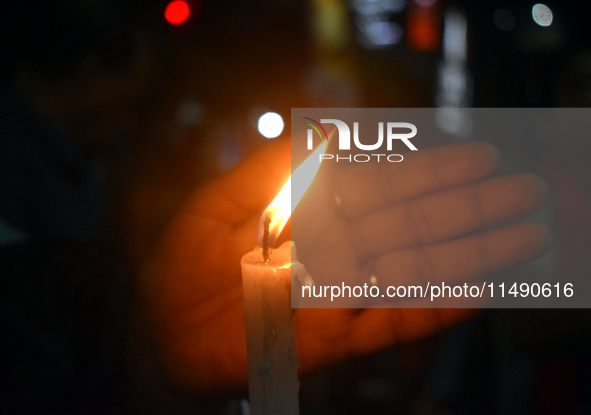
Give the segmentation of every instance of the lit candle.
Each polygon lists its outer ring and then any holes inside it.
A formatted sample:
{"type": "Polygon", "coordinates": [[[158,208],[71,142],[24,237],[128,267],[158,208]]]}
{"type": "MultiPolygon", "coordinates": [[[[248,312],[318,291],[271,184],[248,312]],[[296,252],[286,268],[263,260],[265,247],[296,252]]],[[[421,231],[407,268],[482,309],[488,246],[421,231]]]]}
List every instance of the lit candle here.
{"type": "Polygon", "coordinates": [[[299,413],[298,397],[299,383],[297,375],[299,360],[296,354],[291,295],[292,268],[298,267],[298,274],[302,274],[303,266],[296,261],[294,244],[288,241],[276,249],[272,249],[296,205],[313,179],[320,165],[318,155],[324,152],[326,145],[325,141],[291,176],[297,176],[297,183],[306,185],[293,190],[291,186],[291,177],[261,217],[262,226],[259,235],[259,246],[244,256],[241,261],[246,325],[249,379],[249,395],[252,415],[295,415],[299,413]]]}

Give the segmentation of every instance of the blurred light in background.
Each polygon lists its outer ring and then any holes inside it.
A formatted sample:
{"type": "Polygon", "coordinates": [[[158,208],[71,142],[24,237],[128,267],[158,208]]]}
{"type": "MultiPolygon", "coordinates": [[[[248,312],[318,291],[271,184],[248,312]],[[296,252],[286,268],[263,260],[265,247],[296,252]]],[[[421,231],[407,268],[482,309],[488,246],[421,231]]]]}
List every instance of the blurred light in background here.
{"type": "Polygon", "coordinates": [[[358,26],[361,32],[364,33],[363,41],[360,41],[361,45],[369,49],[385,46],[394,45],[400,42],[403,37],[403,30],[397,23],[386,21],[372,21],[372,19],[358,21],[358,26]]]}
{"type": "Polygon", "coordinates": [[[351,3],[356,29],[356,36],[358,44],[367,49],[382,49],[400,43],[404,36],[404,31],[401,25],[393,21],[397,16],[395,15],[402,12],[407,4],[406,0],[355,0],[351,3]]]}
{"type": "Polygon", "coordinates": [[[267,112],[260,117],[257,124],[258,130],[263,136],[269,139],[279,136],[282,132],[284,128],[284,122],[281,116],[274,112],[267,112]]]}
{"type": "Polygon", "coordinates": [[[396,13],[401,12],[406,5],[406,0],[353,0],[352,5],[353,9],[358,13],[366,15],[373,15],[378,14],[383,12],[396,13]]]}
{"type": "Polygon", "coordinates": [[[463,64],[465,63],[467,56],[467,21],[464,13],[457,9],[447,10],[444,19],[443,42],[443,52],[445,60],[454,61],[463,64]]]}
{"type": "Polygon", "coordinates": [[[495,25],[499,30],[506,31],[510,31],[514,29],[516,22],[514,14],[510,10],[503,8],[499,8],[494,12],[493,16],[493,20],[495,25]]]}
{"type": "Polygon", "coordinates": [[[316,39],[316,45],[320,51],[329,51],[333,52],[341,50],[346,47],[347,42],[349,38],[349,24],[347,8],[345,2],[338,0],[312,0],[313,11],[313,21],[312,25],[314,34],[316,39]]]}
{"type": "Polygon", "coordinates": [[[472,78],[467,63],[468,40],[467,35],[467,19],[465,13],[457,7],[450,7],[445,11],[443,34],[443,58],[438,68],[437,91],[436,98],[435,123],[441,131],[458,139],[467,139],[472,130],[472,115],[469,108],[472,104],[472,78]]]}
{"type": "Polygon", "coordinates": [[[532,9],[532,16],[534,20],[537,24],[541,26],[546,27],[551,25],[553,20],[553,16],[552,12],[549,7],[543,4],[539,4],[534,5],[532,9]]]}
{"type": "Polygon", "coordinates": [[[174,25],[179,25],[185,22],[189,17],[191,11],[189,5],[186,1],[180,0],[174,0],[169,3],[166,8],[164,14],[166,21],[174,25]]]}
{"type": "Polygon", "coordinates": [[[406,31],[406,44],[413,50],[420,52],[426,52],[438,50],[441,40],[441,18],[439,8],[438,0],[415,0],[410,5],[407,16],[406,31]]]}

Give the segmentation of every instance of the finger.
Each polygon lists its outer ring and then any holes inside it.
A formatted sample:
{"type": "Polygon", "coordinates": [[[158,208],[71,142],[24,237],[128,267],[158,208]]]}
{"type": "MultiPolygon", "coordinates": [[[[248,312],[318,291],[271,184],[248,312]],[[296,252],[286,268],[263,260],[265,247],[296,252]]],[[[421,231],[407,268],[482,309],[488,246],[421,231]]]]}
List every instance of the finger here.
{"type": "Polygon", "coordinates": [[[349,225],[350,239],[359,257],[363,259],[390,251],[409,248],[434,243],[464,235],[483,227],[529,213],[541,207],[548,199],[548,188],[543,180],[531,174],[520,174],[512,176],[491,179],[408,201],[390,208],[377,211],[355,221],[349,225]]]}
{"type": "Polygon", "coordinates": [[[193,211],[207,214],[214,217],[223,218],[226,223],[240,224],[251,218],[252,214],[260,215],[264,209],[279,192],[290,176],[291,162],[290,140],[278,140],[264,146],[231,170],[208,184],[188,204],[193,211]]]}
{"type": "Polygon", "coordinates": [[[471,281],[485,274],[500,270],[537,257],[546,251],[551,243],[549,233],[545,227],[537,223],[531,222],[525,222],[477,235],[425,247],[398,251],[378,257],[374,265],[375,274],[380,285],[398,285],[446,282],[453,283],[471,281]]]}
{"type": "Polygon", "coordinates": [[[334,185],[335,197],[342,213],[346,217],[351,218],[412,198],[448,188],[470,183],[488,176],[496,169],[500,160],[498,151],[488,143],[468,143],[448,146],[405,154],[405,159],[399,163],[375,162],[343,169],[335,176],[334,185]]]}
{"type": "Polygon", "coordinates": [[[388,309],[374,308],[361,311],[346,309],[300,309],[296,314],[297,346],[302,365],[300,369],[304,372],[348,357],[362,355],[393,346],[403,341],[411,341],[438,332],[474,315],[478,311],[469,309],[388,309]]]}
{"type": "Polygon", "coordinates": [[[475,315],[478,310],[468,309],[367,309],[358,315],[351,325],[348,337],[349,355],[359,355],[382,349],[401,342],[410,341],[430,335],[450,327],[475,315]]]}

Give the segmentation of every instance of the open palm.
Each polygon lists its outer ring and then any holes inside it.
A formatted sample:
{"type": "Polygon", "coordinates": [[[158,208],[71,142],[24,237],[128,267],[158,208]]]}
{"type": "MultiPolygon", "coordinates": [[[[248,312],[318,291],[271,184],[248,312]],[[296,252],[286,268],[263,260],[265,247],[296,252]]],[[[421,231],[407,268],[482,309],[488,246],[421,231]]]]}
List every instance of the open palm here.
{"type": "MultiPolygon", "coordinates": [[[[536,257],[548,246],[547,231],[539,224],[522,223],[475,235],[478,229],[530,212],[541,206],[546,196],[545,186],[535,176],[525,175],[486,179],[498,166],[498,155],[489,145],[472,143],[419,151],[410,155],[396,169],[366,168],[361,172],[353,167],[339,172],[332,183],[338,194],[339,207],[329,202],[314,207],[314,219],[322,224],[303,235],[308,238],[301,256],[312,275],[330,281],[338,274],[362,283],[369,262],[379,281],[385,284],[414,281],[470,281],[482,275],[536,257]],[[345,258],[338,272],[324,267],[322,258],[332,252],[345,258]]],[[[255,246],[260,214],[285,182],[290,172],[290,142],[283,141],[269,145],[226,174],[197,190],[169,227],[159,248],[140,276],[140,305],[157,345],[163,367],[180,387],[203,392],[244,386],[248,377],[240,265],[240,257],[255,246]]],[[[457,309],[369,309],[342,308],[338,309],[300,309],[296,314],[297,347],[304,371],[341,359],[370,352],[433,333],[466,318],[471,312],[457,309]]]]}

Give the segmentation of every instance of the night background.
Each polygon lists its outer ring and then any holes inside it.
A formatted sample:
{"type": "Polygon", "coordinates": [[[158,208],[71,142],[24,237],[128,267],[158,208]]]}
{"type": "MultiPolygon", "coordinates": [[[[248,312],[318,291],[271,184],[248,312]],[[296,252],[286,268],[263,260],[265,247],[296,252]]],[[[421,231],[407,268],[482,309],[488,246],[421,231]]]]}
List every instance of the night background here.
{"type": "MultiPolygon", "coordinates": [[[[104,134],[103,127],[122,134],[102,150],[112,173],[109,200],[122,237],[121,243],[132,269],[146,257],[172,216],[195,187],[229,169],[268,141],[257,129],[258,118],[269,111],[280,114],[286,125],[279,137],[289,136],[291,108],[419,107],[480,108],[588,107],[591,101],[591,7],[585,1],[547,1],[533,13],[535,1],[351,0],[214,1],[186,0],[190,12],[186,20],[174,25],[165,19],[166,1],[150,0],[133,4],[133,29],[138,52],[133,59],[133,93],[119,100],[119,85],[102,91],[105,101],[118,100],[120,107],[103,109],[104,124],[90,130],[90,136],[104,134]]],[[[586,310],[504,310],[488,310],[455,328],[432,337],[306,375],[301,380],[301,414],[591,414],[590,313],[586,310]]],[[[500,137],[492,141],[506,158],[503,172],[530,171],[546,178],[554,196],[553,204],[535,215],[553,231],[555,246],[545,257],[510,272],[554,274],[561,280],[591,277],[591,171],[587,162],[591,147],[587,138],[562,136],[550,142],[509,142],[500,137]]],[[[138,413],[195,413],[191,397],[177,395],[148,381],[132,393],[138,413]]],[[[68,1],[38,13],[16,8],[11,22],[2,21],[5,41],[18,31],[19,48],[28,48],[26,30],[45,21],[66,19],[68,1]]],[[[238,414],[244,393],[213,409],[212,413],[238,414]]],[[[46,47],[57,63],[64,43],[56,36],[46,47]]],[[[4,42],[6,63],[19,54],[12,42],[4,42]]],[[[6,64],[4,79],[11,79],[13,67],[6,64]]],[[[89,14],[97,2],[89,2],[89,14]]],[[[184,19],[173,13],[168,19],[184,19]]]]}

